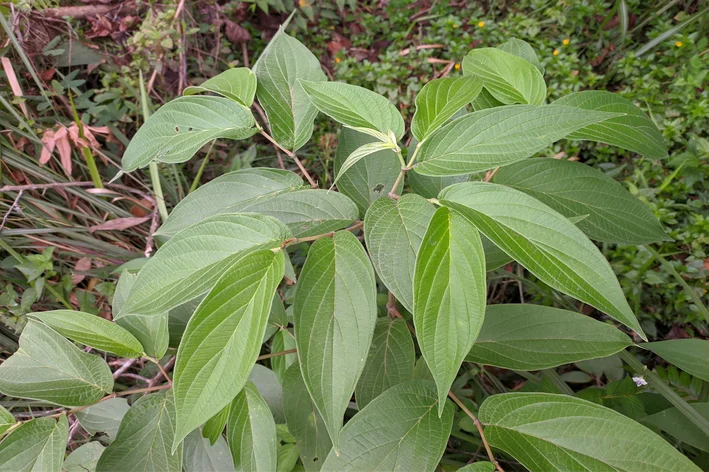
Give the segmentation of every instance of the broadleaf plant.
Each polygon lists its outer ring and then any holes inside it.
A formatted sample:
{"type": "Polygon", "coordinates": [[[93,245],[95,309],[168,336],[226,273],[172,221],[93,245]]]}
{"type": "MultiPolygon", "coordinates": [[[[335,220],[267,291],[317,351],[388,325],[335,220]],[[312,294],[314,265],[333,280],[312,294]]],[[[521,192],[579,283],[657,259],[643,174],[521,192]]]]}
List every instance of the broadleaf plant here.
{"type": "MultiPolygon", "coordinates": [[[[626,350],[647,337],[598,243],[643,245],[669,240],[653,211],[610,176],[579,162],[550,158],[549,146],[563,139],[588,140],[618,146],[652,160],[667,156],[664,142],[652,119],[632,103],[608,92],[584,91],[548,103],[543,69],[532,47],[515,38],[496,48],[473,49],[463,60],[463,76],[434,79],[420,88],[409,128],[396,103],[368,89],[327,80],[317,58],[282,26],[253,67],[232,69],[187,90],[147,119],[123,154],[123,172],[132,172],[158,162],[183,163],[214,139],[264,138],[298,166],[301,175],[284,169],[254,168],[224,173],[177,203],[156,233],[160,248],[138,269],[124,270],[113,298],[112,320],[69,310],[32,313],[15,353],[0,366],[0,392],[10,397],[59,406],[59,414],[16,422],[11,412],[0,408],[0,469],[61,471],[69,418],[108,444],[76,449],[66,467],[90,462],[97,472],[120,470],[307,470],[532,470],[699,471],[673,444],[697,457],[709,438],[706,403],[692,405],[626,350]],[[295,153],[309,142],[318,113],[342,125],[331,188],[319,188],[295,153]],[[155,362],[158,375],[144,388],[117,391],[105,357],[90,350],[155,362]],[[520,303],[499,304],[492,291],[518,287],[520,303]],[[536,304],[525,303],[524,284],[536,287],[536,304]],[[573,382],[593,380],[598,386],[574,392],[573,382]],[[622,379],[621,358],[632,374],[622,379]]],[[[706,340],[673,340],[640,345],[697,378],[708,382],[706,340]]]]}

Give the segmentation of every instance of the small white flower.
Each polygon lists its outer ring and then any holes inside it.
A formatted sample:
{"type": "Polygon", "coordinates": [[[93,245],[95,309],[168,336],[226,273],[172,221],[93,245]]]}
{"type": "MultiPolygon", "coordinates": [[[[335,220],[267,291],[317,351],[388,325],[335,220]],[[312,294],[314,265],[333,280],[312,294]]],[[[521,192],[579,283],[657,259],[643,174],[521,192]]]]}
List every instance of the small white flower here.
{"type": "Polygon", "coordinates": [[[648,385],[648,383],[643,377],[637,376],[636,377],[632,377],[632,379],[638,387],[640,387],[648,385]]]}

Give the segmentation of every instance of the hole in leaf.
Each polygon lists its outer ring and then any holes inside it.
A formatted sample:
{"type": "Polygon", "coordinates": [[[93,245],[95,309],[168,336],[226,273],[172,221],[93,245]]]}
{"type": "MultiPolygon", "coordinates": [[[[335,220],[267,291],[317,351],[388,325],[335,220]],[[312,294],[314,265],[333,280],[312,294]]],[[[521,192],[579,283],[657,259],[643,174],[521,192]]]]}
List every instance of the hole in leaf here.
{"type": "Polygon", "coordinates": [[[380,193],[382,192],[384,188],[384,184],[380,183],[378,183],[372,188],[373,192],[380,193]]]}
{"type": "Polygon", "coordinates": [[[193,127],[189,127],[188,130],[189,132],[193,131],[193,127]]]}
{"type": "Polygon", "coordinates": [[[313,460],[313,462],[317,462],[319,460],[318,457],[314,457],[313,460]]]}
{"type": "Polygon", "coordinates": [[[178,126],[176,126],[175,129],[176,132],[179,132],[180,130],[178,126]]]}

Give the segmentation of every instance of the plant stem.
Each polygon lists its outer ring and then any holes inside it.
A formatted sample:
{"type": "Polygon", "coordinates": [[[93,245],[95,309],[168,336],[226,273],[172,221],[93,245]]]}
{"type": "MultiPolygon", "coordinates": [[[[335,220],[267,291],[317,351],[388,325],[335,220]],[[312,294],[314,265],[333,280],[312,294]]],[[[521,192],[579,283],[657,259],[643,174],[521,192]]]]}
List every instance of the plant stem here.
{"type": "MultiPolygon", "coordinates": [[[[282,248],[305,242],[314,241],[326,237],[332,237],[335,233],[334,231],[330,232],[312,236],[300,238],[292,238],[287,240],[283,243],[282,248]]],[[[343,230],[344,231],[355,231],[363,227],[363,222],[358,222],[353,225],[343,230]]]]}
{"type": "Polygon", "coordinates": [[[291,151],[283,147],[273,138],[261,128],[259,128],[259,133],[275,146],[278,149],[282,151],[289,157],[294,160],[296,164],[305,177],[313,188],[317,188],[318,186],[307,171],[298,157],[291,151]]]}
{"type": "Polygon", "coordinates": [[[648,382],[648,385],[654,389],[674,406],[681,413],[694,424],[702,430],[705,434],[709,435],[709,421],[698,413],[655,373],[640,362],[634,355],[629,352],[624,350],[619,353],[620,358],[634,370],[638,375],[642,375],[644,379],[648,382]]]}
{"type": "Polygon", "coordinates": [[[399,186],[400,186],[404,179],[405,175],[407,171],[406,168],[401,168],[400,172],[389,193],[388,194],[389,197],[395,199],[395,200],[399,198],[398,194],[396,192],[399,186]]]}
{"type": "Polygon", "coordinates": [[[298,349],[289,349],[289,350],[272,353],[264,355],[258,357],[257,360],[263,360],[290,354],[296,353],[298,349]]]}
{"type": "MultiPolygon", "coordinates": [[[[96,188],[103,188],[101,177],[98,171],[94,157],[90,150],[87,146],[82,146],[81,148],[88,167],[91,178],[96,188]]],[[[71,93],[69,93],[69,99],[72,110],[74,120],[79,132],[79,137],[81,140],[85,140],[85,133],[83,124],[79,118],[71,93]]]]}
{"type": "Polygon", "coordinates": [[[162,221],[164,222],[168,219],[168,214],[161,185],[159,172],[158,167],[156,161],[151,161],[149,165],[151,179],[155,196],[156,201],[162,221]]]}
{"type": "Polygon", "coordinates": [[[452,391],[448,391],[448,396],[470,417],[473,421],[480,435],[483,444],[486,450],[490,462],[494,464],[497,471],[500,472],[505,472],[495,458],[490,447],[485,438],[482,424],[479,420],[460,400],[452,391]]]}
{"type": "Polygon", "coordinates": [[[215,141],[212,142],[208,151],[192,183],[188,193],[192,193],[194,191],[198,188],[200,179],[203,174],[205,168],[211,154],[215,141]]]}

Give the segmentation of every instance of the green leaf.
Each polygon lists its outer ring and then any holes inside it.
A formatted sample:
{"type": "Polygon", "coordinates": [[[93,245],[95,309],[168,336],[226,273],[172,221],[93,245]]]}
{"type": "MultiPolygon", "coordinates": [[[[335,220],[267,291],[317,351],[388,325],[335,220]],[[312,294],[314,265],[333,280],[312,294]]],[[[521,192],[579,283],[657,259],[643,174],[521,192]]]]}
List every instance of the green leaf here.
{"type": "Polygon", "coordinates": [[[281,424],[285,423],[285,417],[283,411],[283,390],[278,378],[272,370],[261,364],[254,364],[248,379],[248,380],[254,384],[270,409],[276,423],[281,424]]]}
{"type": "Polygon", "coordinates": [[[233,460],[234,466],[237,471],[275,471],[277,466],[277,445],[276,426],[268,406],[252,382],[248,382],[233,401],[227,428],[227,437],[233,460]]]}
{"type": "MultiPolygon", "coordinates": [[[[383,150],[373,154],[367,159],[362,160],[354,164],[347,173],[341,176],[337,185],[338,191],[347,196],[355,202],[360,210],[360,214],[364,215],[371,204],[376,200],[382,197],[386,197],[391,190],[399,174],[401,165],[398,158],[393,150],[383,150]]],[[[343,127],[339,134],[337,151],[334,162],[334,172],[339,173],[347,156],[361,146],[378,140],[366,134],[358,132],[350,128],[343,127]]],[[[396,191],[401,194],[401,186],[396,191]]]]}
{"type": "Polygon", "coordinates": [[[0,443],[0,471],[5,472],[31,471],[44,472],[61,472],[69,431],[68,420],[64,414],[57,420],[49,418],[36,418],[21,425],[0,443]]]}
{"type": "Polygon", "coordinates": [[[271,217],[249,213],[247,214],[227,214],[210,217],[182,231],[163,245],[141,270],[119,314],[134,314],[150,315],[163,313],[206,292],[212,288],[218,279],[245,251],[280,247],[283,242],[290,237],[290,231],[281,223],[271,217]]]}
{"type": "Polygon", "coordinates": [[[605,242],[637,245],[670,240],[649,206],[635,197],[619,183],[599,170],[578,162],[558,159],[535,158],[500,169],[493,178],[495,182],[520,190],[536,198],[568,218],[589,215],[576,225],[592,239],[605,242]]]}
{"type": "Polygon", "coordinates": [[[173,382],[176,411],[176,432],[173,449],[179,444],[186,435],[223,409],[243,387],[258,356],[274,293],[283,276],[284,265],[282,252],[276,254],[268,249],[248,254],[237,261],[218,281],[202,302],[188,324],[178,351],[173,382]]]}
{"type": "Polygon", "coordinates": [[[226,406],[218,413],[209,419],[204,425],[202,429],[202,435],[204,438],[209,440],[209,444],[213,446],[222,435],[224,431],[230,412],[231,407],[231,403],[226,406]]]}
{"type": "Polygon", "coordinates": [[[416,96],[416,110],[412,120],[411,127],[412,133],[419,142],[423,141],[444,124],[462,108],[475,99],[482,89],[482,81],[475,77],[460,77],[458,78],[451,78],[435,79],[427,83],[416,96]]]}
{"type": "Polygon", "coordinates": [[[103,445],[98,442],[91,442],[84,444],[71,452],[64,462],[62,468],[61,467],[62,472],[95,472],[97,464],[105,448],[103,445]]]}
{"type": "Polygon", "coordinates": [[[341,164],[332,185],[334,186],[346,172],[360,161],[366,157],[387,150],[392,150],[396,148],[396,144],[388,142],[376,141],[364,144],[353,151],[341,164]]]}
{"type": "Polygon", "coordinates": [[[505,104],[525,104],[538,105],[544,102],[547,92],[543,76],[537,67],[527,60],[500,49],[490,48],[478,48],[470,51],[462,61],[463,75],[473,75],[478,77],[482,80],[483,84],[493,97],[505,104]]]}
{"type": "Polygon", "coordinates": [[[322,238],[311,246],[299,280],[294,303],[294,321],[296,342],[301,369],[306,386],[324,421],[336,449],[344,414],[361,373],[369,350],[377,315],[374,272],[362,244],[350,232],[338,232],[331,238],[322,238]]]}
{"type": "Polygon", "coordinates": [[[211,96],[190,96],[177,98],[164,105],[141,126],[131,141],[122,158],[122,168],[125,173],[145,167],[151,162],[180,163],[187,161],[205,144],[217,138],[226,138],[238,140],[247,138],[256,133],[255,122],[250,110],[243,105],[227,98],[211,96]]]}
{"type": "Polygon", "coordinates": [[[672,340],[640,344],[642,348],[649,350],[688,373],[703,380],[709,382],[709,365],[706,360],[709,359],[709,341],[700,339],[678,339],[672,340]]]}
{"type": "Polygon", "coordinates": [[[18,350],[0,365],[0,392],[8,396],[38,400],[43,400],[63,406],[79,406],[88,405],[96,402],[112,391],[114,382],[110,369],[104,360],[97,356],[84,352],[52,329],[37,321],[29,320],[20,337],[18,350]]]}
{"type": "Polygon", "coordinates": [[[415,354],[413,341],[405,320],[400,318],[394,319],[385,317],[377,319],[371,346],[365,367],[360,378],[355,391],[356,404],[360,410],[385,391],[397,384],[413,379],[413,372],[415,360],[415,354]]]}
{"type": "Polygon", "coordinates": [[[422,144],[414,170],[425,175],[455,175],[483,171],[512,164],[532,156],[573,132],[591,124],[617,117],[618,113],[582,110],[578,108],[553,105],[536,106],[532,105],[516,105],[482,110],[464,116],[453,121],[436,131],[422,144]]]}
{"type": "Polygon", "coordinates": [[[611,325],[597,321],[590,317],[569,311],[555,308],[528,304],[503,304],[488,306],[484,323],[476,341],[466,360],[487,365],[491,365],[507,369],[527,371],[540,370],[589,359],[607,357],[626,348],[632,344],[631,339],[611,325]]]}
{"type": "Polygon", "coordinates": [[[497,269],[513,261],[513,259],[493,243],[485,236],[481,236],[481,238],[485,255],[485,264],[487,272],[497,269]]]}
{"type": "Polygon", "coordinates": [[[495,472],[495,466],[490,462],[474,462],[476,463],[468,464],[460,469],[456,472],[495,472]]]}
{"type": "Polygon", "coordinates": [[[473,102],[473,107],[475,111],[504,106],[505,104],[496,99],[484,86],[480,93],[473,102]]]}
{"type": "Polygon", "coordinates": [[[220,435],[212,445],[207,439],[202,438],[198,430],[194,430],[185,439],[183,447],[183,466],[185,472],[234,472],[234,465],[229,447],[225,439],[220,435]]]}
{"type": "Polygon", "coordinates": [[[241,67],[229,69],[201,83],[200,85],[187,87],[184,91],[182,95],[191,95],[206,92],[212,92],[233,100],[247,107],[252,107],[257,86],[257,82],[255,74],[248,68],[241,67]]]}
{"type": "Polygon", "coordinates": [[[108,400],[98,403],[87,408],[76,412],[76,417],[84,430],[92,435],[102,432],[107,434],[108,442],[112,442],[116,438],[121,422],[130,408],[125,398],[113,398],[108,400]]]}
{"type": "Polygon", "coordinates": [[[0,406],[0,437],[12,426],[16,423],[14,416],[8,411],[4,407],[0,406]]]}
{"type": "Polygon", "coordinates": [[[497,47],[497,49],[501,50],[527,60],[539,70],[542,75],[544,74],[544,68],[540,62],[534,49],[525,41],[516,38],[512,38],[497,47]]]}
{"type": "Polygon", "coordinates": [[[168,219],[159,229],[157,234],[171,237],[179,232],[204,219],[218,214],[242,212],[262,200],[268,200],[280,193],[296,191],[303,188],[303,180],[293,172],[262,168],[252,168],[234,171],[222,175],[195,190],[177,204],[170,214],[168,219]]]}
{"type": "Polygon", "coordinates": [[[290,444],[279,444],[278,448],[277,457],[278,466],[277,467],[277,472],[291,472],[295,466],[298,460],[299,456],[297,446],[289,443],[290,444]]]}
{"type": "Polygon", "coordinates": [[[386,198],[378,200],[372,204],[364,219],[364,231],[366,243],[373,265],[382,281],[408,311],[413,312],[413,285],[416,256],[427,227],[435,211],[433,205],[420,196],[413,194],[406,194],[397,200],[386,198]]]}
{"type": "Polygon", "coordinates": [[[116,438],[106,449],[99,460],[97,467],[97,472],[111,472],[119,470],[123,472],[134,472],[142,471],[167,472],[180,471],[182,467],[182,445],[180,444],[175,453],[171,454],[170,448],[175,432],[175,407],[172,392],[162,392],[143,396],[134,403],[121,422],[116,438]]]}
{"type": "Polygon", "coordinates": [[[661,133],[650,117],[643,111],[628,100],[616,94],[605,91],[584,91],[569,94],[557,100],[552,104],[579,108],[585,110],[589,110],[622,113],[623,115],[600,123],[587,126],[569,135],[568,139],[587,140],[610,144],[636,153],[651,159],[660,159],[668,157],[667,146],[661,133]]]}
{"type": "Polygon", "coordinates": [[[322,112],[338,122],[351,128],[364,128],[377,131],[385,135],[393,134],[397,140],[404,136],[404,121],[396,107],[386,98],[370,90],[357,86],[339,82],[312,82],[305,80],[299,81],[315,106],[322,112]]]}
{"type": "MultiPolygon", "coordinates": [[[[276,353],[294,349],[296,349],[296,344],[294,336],[287,329],[280,329],[275,333],[271,347],[271,352],[276,353]]],[[[295,353],[277,356],[271,359],[271,365],[272,369],[281,383],[283,382],[283,379],[287,370],[297,359],[297,354],[295,353]]]]}
{"type": "MultiPolygon", "coordinates": [[[[679,440],[687,444],[709,453],[709,437],[680,411],[673,407],[643,418],[639,421],[647,425],[656,427],[679,440]]],[[[697,411],[700,415],[709,420],[709,403],[693,403],[689,406],[697,411]]]]}
{"type": "Polygon", "coordinates": [[[485,260],[479,232],[463,215],[441,206],[434,214],[425,233],[416,261],[414,276],[414,323],[421,353],[433,375],[438,390],[439,406],[438,415],[442,414],[448,392],[459,370],[463,360],[470,350],[480,330],[485,316],[486,295],[485,260]]]}
{"type": "Polygon", "coordinates": [[[485,424],[485,437],[492,447],[502,449],[532,471],[565,471],[569,470],[618,471],[675,471],[679,472],[700,471],[695,465],[662,438],[638,423],[617,412],[599,405],[570,396],[538,393],[509,393],[487,397],[479,411],[479,420],[485,424]]]}
{"type": "Polygon", "coordinates": [[[115,354],[121,357],[134,358],[141,357],[143,349],[139,341],[128,331],[116,324],[98,316],[83,312],[68,310],[56,310],[50,311],[29,313],[28,315],[41,321],[62,335],[72,340],[95,349],[115,354]]]}
{"type": "Polygon", "coordinates": [[[441,190],[453,184],[468,181],[471,175],[467,174],[448,176],[431,176],[420,174],[417,172],[408,172],[406,178],[413,192],[426,199],[437,197],[441,190]]]}
{"type": "Polygon", "coordinates": [[[283,402],[285,416],[289,432],[295,437],[300,457],[306,472],[318,472],[321,468],[324,460],[332,447],[332,443],[323,420],[309,394],[302,377],[299,365],[295,364],[287,369],[283,382],[284,393],[283,402]]]}
{"type": "Polygon", "coordinates": [[[451,431],[454,415],[453,405],[447,401],[444,410],[438,407],[439,402],[434,384],[428,381],[413,380],[394,386],[375,399],[351,419],[342,430],[341,439],[342,447],[338,454],[331,450],[323,466],[323,470],[351,471],[378,470],[409,471],[433,471],[437,466],[442,456],[451,431]],[[439,417],[436,410],[442,410],[444,414],[439,417]]]}
{"type": "Polygon", "coordinates": [[[578,228],[560,214],[527,194],[514,189],[496,184],[480,182],[469,182],[451,186],[444,190],[439,197],[444,205],[451,206],[464,213],[482,233],[546,284],[598,309],[608,314],[644,337],[643,331],[629,306],[613,271],[601,252],[578,228]]]}
{"type": "Polygon", "coordinates": [[[317,58],[298,40],[286,34],[282,26],[266,48],[254,66],[253,71],[258,81],[256,94],[267,116],[272,135],[278,143],[288,149],[295,151],[309,141],[313,131],[313,123],[318,111],[313,105],[297,79],[304,79],[314,81],[326,81],[326,77],[317,58]]]}

